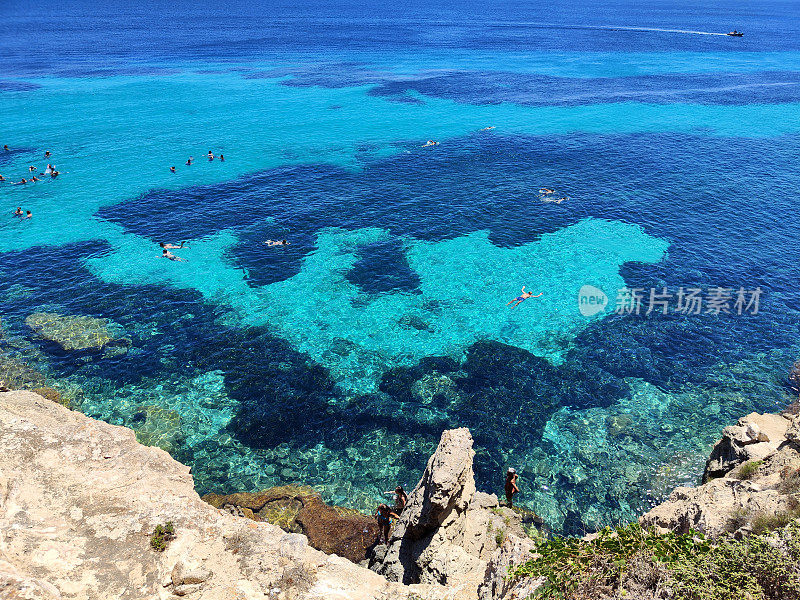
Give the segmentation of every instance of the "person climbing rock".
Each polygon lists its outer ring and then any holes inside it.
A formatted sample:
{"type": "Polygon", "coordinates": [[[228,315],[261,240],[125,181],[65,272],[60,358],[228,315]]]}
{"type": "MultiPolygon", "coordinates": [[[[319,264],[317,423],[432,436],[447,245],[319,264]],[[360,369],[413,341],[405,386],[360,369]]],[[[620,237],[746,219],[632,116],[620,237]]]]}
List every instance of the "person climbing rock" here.
{"type": "Polygon", "coordinates": [[[378,507],[374,516],[377,518],[379,529],[379,543],[382,536],[384,542],[388,545],[388,541],[390,530],[391,518],[399,519],[399,516],[395,513],[391,511],[387,504],[381,503],[378,507]]]}

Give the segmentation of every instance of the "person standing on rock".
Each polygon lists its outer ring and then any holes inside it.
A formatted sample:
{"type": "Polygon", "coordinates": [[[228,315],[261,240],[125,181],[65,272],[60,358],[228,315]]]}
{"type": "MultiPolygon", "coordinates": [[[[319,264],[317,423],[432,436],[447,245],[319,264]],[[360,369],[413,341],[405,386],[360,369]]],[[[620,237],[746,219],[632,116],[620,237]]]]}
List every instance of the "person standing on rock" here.
{"type": "Polygon", "coordinates": [[[377,518],[379,527],[379,542],[382,536],[384,543],[388,545],[388,541],[390,530],[391,518],[400,519],[398,515],[391,511],[387,504],[381,503],[378,507],[375,516],[377,518]]]}
{"type": "Polygon", "coordinates": [[[505,493],[507,501],[507,506],[511,508],[513,507],[513,495],[520,491],[517,485],[518,474],[516,472],[514,468],[508,468],[505,481],[505,493]]]}
{"type": "Polygon", "coordinates": [[[408,502],[408,497],[404,490],[402,486],[397,486],[393,492],[388,491],[383,493],[386,495],[395,495],[395,509],[398,514],[402,512],[408,502]]]}

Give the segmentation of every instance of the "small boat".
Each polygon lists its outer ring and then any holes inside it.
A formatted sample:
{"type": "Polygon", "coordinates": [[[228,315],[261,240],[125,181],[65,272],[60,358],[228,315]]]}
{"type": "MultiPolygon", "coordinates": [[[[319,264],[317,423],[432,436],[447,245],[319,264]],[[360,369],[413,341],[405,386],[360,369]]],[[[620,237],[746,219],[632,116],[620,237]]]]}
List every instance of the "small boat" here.
{"type": "Polygon", "coordinates": [[[735,30],[731,32],[729,32],[726,34],[727,36],[738,37],[743,37],[743,32],[739,32],[735,30]]]}

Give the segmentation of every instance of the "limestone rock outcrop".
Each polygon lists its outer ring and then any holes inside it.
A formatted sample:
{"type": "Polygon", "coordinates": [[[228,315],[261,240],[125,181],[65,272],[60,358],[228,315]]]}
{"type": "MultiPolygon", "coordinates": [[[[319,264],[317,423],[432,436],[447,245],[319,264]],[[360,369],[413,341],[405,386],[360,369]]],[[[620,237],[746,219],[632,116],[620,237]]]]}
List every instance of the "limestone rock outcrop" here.
{"type": "Polygon", "coordinates": [[[724,428],[722,438],[715,446],[704,475],[705,483],[695,488],[681,487],[675,489],[667,500],[641,517],[640,523],[682,533],[692,529],[714,536],[731,533],[739,537],[748,533],[760,516],[797,515],[800,508],[800,442],[791,435],[800,425],[797,416],[753,413],[741,419],[737,425],[724,428]]]}
{"type": "Polygon", "coordinates": [[[780,415],[752,413],[738,420],[738,425],[726,427],[723,431],[722,438],[714,447],[706,466],[702,481],[704,483],[712,479],[724,476],[739,464],[751,460],[760,460],[775,451],[784,440],[790,422],[780,415]]]}
{"type": "Polygon", "coordinates": [[[218,508],[258,521],[265,521],[278,526],[288,532],[305,534],[311,546],[328,554],[336,554],[357,563],[367,560],[369,551],[377,544],[379,530],[375,518],[350,510],[325,504],[318,493],[307,487],[292,485],[268,488],[258,493],[237,493],[228,495],[210,494],[203,496],[203,500],[218,508]]]}
{"type": "Polygon", "coordinates": [[[437,586],[401,586],[336,555],[328,555],[311,548],[303,535],[287,533],[272,524],[237,518],[202,501],[195,491],[189,468],[173,460],[163,449],[139,445],[132,430],[94,420],[29,392],[0,392],[0,588],[1,598],[108,600],[164,600],[181,596],[203,600],[329,600],[335,598],[359,600],[456,600],[456,593],[437,586]],[[175,537],[161,553],[150,548],[150,540],[156,525],[173,522],[175,537]]]}
{"type": "Polygon", "coordinates": [[[392,531],[388,547],[378,547],[369,567],[392,581],[446,585],[466,597],[475,597],[479,585],[483,583],[489,561],[492,555],[509,535],[524,536],[517,513],[509,509],[500,507],[496,496],[476,491],[473,470],[473,441],[468,429],[462,428],[444,432],[436,451],[429,460],[422,478],[409,497],[409,502],[392,531]]]}

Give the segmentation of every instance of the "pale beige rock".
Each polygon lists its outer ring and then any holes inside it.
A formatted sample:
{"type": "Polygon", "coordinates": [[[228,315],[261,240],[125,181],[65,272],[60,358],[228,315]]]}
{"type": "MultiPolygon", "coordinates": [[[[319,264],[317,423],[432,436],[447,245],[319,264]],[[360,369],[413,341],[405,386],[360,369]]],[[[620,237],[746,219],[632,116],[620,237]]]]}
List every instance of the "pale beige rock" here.
{"type": "Polygon", "coordinates": [[[393,599],[456,600],[461,592],[433,586],[404,586],[389,582],[374,573],[334,555],[326,555],[309,547],[305,536],[286,533],[273,525],[236,518],[201,501],[194,489],[189,468],[177,462],[161,449],[139,445],[131,430],[96,421],[29,392],[0,392],[0,529],[3,533],[0,557],[0,598],[107,600],[166,600],[188,585],[202,586],[188,597],[204,600],[386,600],[393,599]],[[172,520],[177,537],[160,554],[149,547],[150,536],[156,525],[172,520]],[[187,584],[187,574],[198,568],[214,574],[202,584],[187,584]],[[180,576],[181,585],[169,585],[177,562],[188,566],[180,576]]]}
{"type": "MultiPolygon", "coordinates": [[[[641,523],[661,529],[682,532],[694,529],[712,536],[735,532],[741,528],[740,535],[749,527],[748,521],[760,514],[772,515],[783,512],[790,512],[796,507],[798,500],[792,493],[782,493],[778,486],[785,477],[800,468],[800,448],[786,442],[785,433],[789,422],[777,415],[756,415],[761,423],[767,425],[759,431],[770,438],[770,442],[761,442],[745,446],[756,451],[748,454],[750,461],[755,459],[763,461],[750,478],[743,481],[735,478],[739,471],[739,464],[732,468],[730,475],[712,480],[695,488],[679,487],[674,490],[668,500],[657,506],[639,519],[641,523]],[[787,423],[781,423],[776,419],[781,419],[787,423]]],[[[752,419],[754,415],[749,415],[741,420],[752,419]]]]}
{"type": "Polygon", "coordinates": [[[381,548],[369,566],[390,580],[411,583],[441,584],[456,590],[466,598],[475,598],[479,585],[483,582],[488,560],[510,530],[524,535],[518,514],[508,509],[500,509],[497,497],[476,491],[473,470],[473,440],[468,430],[463,428],[444,432],[436,451],[429,460],[422,478],[409,497],[409,502],[393,531],[387,548],[381,548]]]}
{"type": "Polygon", "coordinates": [[[739,419],[738,425],[726,427],[723,431],[722,437],[715,445],[707,462],[703,478],[703,482],[725,475],[744,462],[752,460],[761,460],[778,449],[781,443],[786,442],[786,436],[790,423],[785,417],[775,414],[760,414],[755,412],[739,419]]]}

